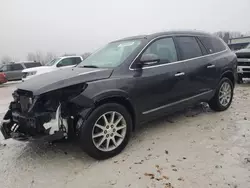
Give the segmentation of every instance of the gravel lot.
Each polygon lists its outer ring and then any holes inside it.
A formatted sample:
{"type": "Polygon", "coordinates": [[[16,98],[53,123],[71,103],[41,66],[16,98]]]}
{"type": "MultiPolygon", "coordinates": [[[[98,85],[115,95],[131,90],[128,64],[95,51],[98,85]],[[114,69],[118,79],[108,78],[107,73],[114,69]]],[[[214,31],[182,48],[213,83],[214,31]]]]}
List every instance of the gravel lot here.
{"type": "MultiPolygon", "coordinates": [[[[202,105],[175,114],[150,123],[138,129],[133,135],[133,137],[126,149],[119,155],[111,159],[103,161],[97,161],[89,157],[84,153],[73,143],[58,143],[51,145],[47,143],[36,143],[20,142],[12,140],[4,140],[0,134],[0,187],[4,188],[51,187],[55,188],[72,187],[106,188],[117,187],[145,188],[150,187],[162,188],[181,187],[204,188],[208,187],[231,188],[243,188],[250,187],[250,115],[249,111],[250,101],[250,84],[247,83],[236,87],[234,99],[231,108],[224,112],[216,113],[202,105]]],[[[18,83],[15,82],[10,84],[0,85],[0,119],[5,111],[11,99],[11,94],[18,83]]]]}

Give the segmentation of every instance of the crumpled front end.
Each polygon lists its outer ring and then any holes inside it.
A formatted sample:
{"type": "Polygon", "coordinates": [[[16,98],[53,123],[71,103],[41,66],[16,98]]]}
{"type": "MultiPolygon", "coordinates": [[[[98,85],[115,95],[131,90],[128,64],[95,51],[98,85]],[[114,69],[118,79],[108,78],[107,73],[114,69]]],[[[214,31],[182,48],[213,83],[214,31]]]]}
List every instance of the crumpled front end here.
{"type": "Polygon", "coordinates": [[[60,91],[39,96],[33,96],[32,92],[28,91],[20,90],[16,90],[13,94],[14,100],[9,104],[9,109],[5,115],[2,122],[0,126],[1,131],[5,139],[12,138],[19,140],[23,140],[32,139],[42,138],[50,141],[59,139],[63,138],[67,138],[68,134],[68,125],[71,121],[70,113],[62,111],[65,109],[71,109],[70,104],[61,101],[60,91]]]}

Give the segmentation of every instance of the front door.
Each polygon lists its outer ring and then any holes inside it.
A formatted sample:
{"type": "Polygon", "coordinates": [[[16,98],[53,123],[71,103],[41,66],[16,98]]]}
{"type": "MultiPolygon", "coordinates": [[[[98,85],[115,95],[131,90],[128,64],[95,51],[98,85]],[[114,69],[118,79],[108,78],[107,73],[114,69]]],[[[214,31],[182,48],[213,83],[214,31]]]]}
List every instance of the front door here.
{"type": "Polygon", "coordinates": [[[150,44],[138,58],[135,62],[135,64],[138,63],[142,55],[148,53],[152,54],[156,54],[160,59],[160,63],[154,64],[145,65],[140,69],[134,69],[135,87],[135,93],[136,101],[138,101],[138,104],[134,104],[140,108],[136,110],[141,111],[142,119],[148,119],[148,116],[156,116],[163,113],[167,111],[171,105],[180,100],[186,97],[186,89],[187,84],[185,63],[181,62],[178,62],[177,54],[174,42],[172,37],[168,37],[159,39],[150,44]]]}

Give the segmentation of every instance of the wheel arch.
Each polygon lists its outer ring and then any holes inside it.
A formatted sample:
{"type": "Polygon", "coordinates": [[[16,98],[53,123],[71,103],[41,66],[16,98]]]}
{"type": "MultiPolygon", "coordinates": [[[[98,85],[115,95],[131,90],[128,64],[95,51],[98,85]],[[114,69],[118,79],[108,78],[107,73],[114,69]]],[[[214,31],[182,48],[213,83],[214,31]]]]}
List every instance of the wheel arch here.
{"type": "Polygon", "coordinates": [[[136,111],[131,101],[126,95],[122,94],[114,94],[112,95],[105,96],[101,97],[97,97],[99,98],[95,100],[95,108],[101,105],[108,103],[115,103],[119,104],[123,106],[127,109],[131,116],[132,120],[132,129],[135,130],[135,128],[137,120],[136,111]]]}
{"type": "Polygon", "coordinates": [[[231,70],[228,70],[224,72],[223,73],[220,80],[225,77],[231,80],[233,84],[233,87],[235,85],[235,81],[236,81],[234,74],[231,70]]]}

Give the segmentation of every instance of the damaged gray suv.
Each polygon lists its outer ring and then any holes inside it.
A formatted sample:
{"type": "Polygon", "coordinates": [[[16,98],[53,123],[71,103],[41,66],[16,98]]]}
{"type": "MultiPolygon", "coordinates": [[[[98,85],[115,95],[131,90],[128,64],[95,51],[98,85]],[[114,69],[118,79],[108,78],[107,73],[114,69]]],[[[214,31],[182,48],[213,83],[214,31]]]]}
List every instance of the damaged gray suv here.
{"type": "Polygon", "coordinates": [[[236,73],[236,57],[223,41],[209,34],[201,32],[166,32],[149,35],[132,37],[119,40],[110,43],[90,56],[76,67],[64,69],[38,76],[19,85],[17,90],[13,94],[13,99],[1,125],[1,131],[5,139],[12,138],[20,140],[35,139],[42,139],[50,141],[61,139],[78,138],[80,145],[86,153],[97,159],[105,159],[120,153],[128,143],[131,133],[137,125],[200,102],[208,102],[211,108],[216,111],[226,110],[230,105],[232,100],[236,73]]]}

